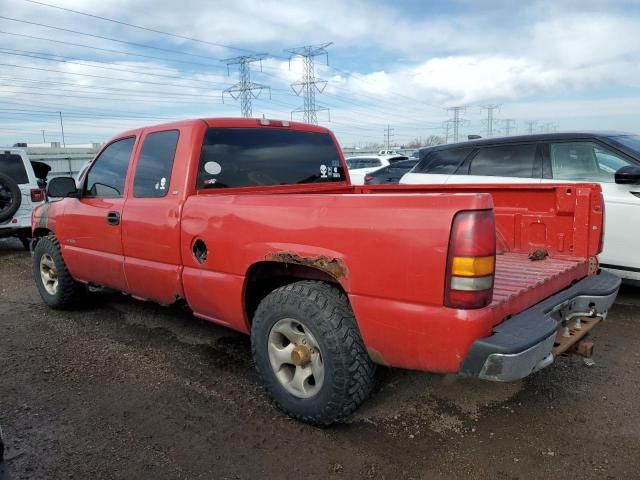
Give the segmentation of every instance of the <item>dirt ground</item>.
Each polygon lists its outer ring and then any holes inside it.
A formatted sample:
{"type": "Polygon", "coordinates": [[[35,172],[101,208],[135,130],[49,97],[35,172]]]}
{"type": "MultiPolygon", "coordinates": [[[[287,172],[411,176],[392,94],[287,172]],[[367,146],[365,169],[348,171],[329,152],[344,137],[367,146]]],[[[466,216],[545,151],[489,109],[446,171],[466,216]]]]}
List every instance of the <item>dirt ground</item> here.
{"type": "Polygon", "coordinates": [[[6,463],[0,465],[0,479],[245,479],[270,478],[401,479],[479,478],[496,479],[559,478],[640,478],[640,289],[625,288],[606,322],[595,330],[595,365],[588,368],[579,357],[567,357],[526,380],[511,384],[498,384],[392,369],[379,369],[375,394],[347,423],[323,430],[292,421],[274,409],[258,383],[251,364],[249,340],[231,331],[193,318],[187,311],[134,301],[118,294],[97,295],[87,307],[69,312],[52,312],[42,304],[33,283],[29,257],[16,242],[0,241],[0,421],[7,439],[6,463]]]}

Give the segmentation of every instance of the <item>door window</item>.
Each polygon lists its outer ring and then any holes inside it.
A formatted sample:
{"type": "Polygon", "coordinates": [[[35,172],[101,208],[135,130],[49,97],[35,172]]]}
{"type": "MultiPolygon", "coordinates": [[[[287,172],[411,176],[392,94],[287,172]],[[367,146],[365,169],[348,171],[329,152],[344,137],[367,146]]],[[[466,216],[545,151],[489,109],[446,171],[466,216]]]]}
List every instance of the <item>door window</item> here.
{"type": "Polygon", "coordinates": [[[128,166],[135,141],[135,137],[131,137],[116,141],[107,146],[94,163],[86,176],[85,191],[84,196],[89,197],[106,197],[113,198],[122,197],[124,189],[124,185],[128,166]]]}
{"type": "Polygon", "coordinates": [[[471,152],[474,149],[471,147],[463,147],[465,148],[446,149],[433,152],[425,157],[420,162],[413,171],[413,173],[419,173],[440,174],[445,175],[452,174],[471,152]]]}
{"type": "Polygon", "coordinates": [[[169,186],[173,164],[179,136],[179,132],[175,130],[170,131],[154,132],[146,136],[142,146],[136,168],[134,180],[134,197],[143,198],[158,198],[166,196],[169,186]]]}
{"type": "Polygon", "coordinates": [[[591,181],[609,183],[615,183],[615,172],[620,168],[627,165],[633,165],[633,163],[615,152],[593,142],[568,142],[566,143],[551,143],[550,148],[550,154],[552,170],[554,179],[578,181],[591,181]]]}
{"type": "Polygon", "coordinates": [[[469,171],[469,175],[488,176],[530,178],[539,178],[540,176],[536,168],[536,144],[520,144],[518,145],[505,145],[481,148],[477,155],[472,159],[469,171]]]}

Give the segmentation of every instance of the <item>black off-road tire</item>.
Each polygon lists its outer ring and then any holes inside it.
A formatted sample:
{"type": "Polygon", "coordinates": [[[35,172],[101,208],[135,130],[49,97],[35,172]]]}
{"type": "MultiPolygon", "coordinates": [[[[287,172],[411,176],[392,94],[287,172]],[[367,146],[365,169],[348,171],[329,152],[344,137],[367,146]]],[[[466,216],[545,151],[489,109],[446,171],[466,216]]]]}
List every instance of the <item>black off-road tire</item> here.
{"type": "Polygon", "coordinates": [[[337,288],[325,282],[311,281],[300,281],[274,290],[261,301],[254,316],[251,335],[252,351],[258,375],[277,406],[291,417],[315,425],[327,425],[347,418],[370,394],[374,382],[375,364],[371,361],[359,332],[352,309],[345,294],[337,288]],[[324,379],[319,391],[311,398],[300,398],[288,392],[278,379],[270,363],[268,349],[269,336],[272,328],[278,321],[287,318],[293,319],[303,323],[317,341],[324,364],[324,379]]]}
{"type": "Polygon", "coordinates": [[[55,236],[49,235],[38,240],[34,249],[33,256],[33,272],[36,285],[42,299],[50,308],[63,310],[67,309],[75,305],[81,296],[83,286],[74,280],[70,274],[67,268],[61,253],[59,243],[55,236]],[[40,272],[40,263],[43,256],[47,255],[52,259],[55,266],[57,278],[57,288],[55,293],[50,293],[46,288],[40,272]]]}
{"type": "Polygon", "coordinates": [[[22,196],[17,182],[7,175],[0,173],[0,222],[1,222],[11,219],[21,206],[22,196]]]}

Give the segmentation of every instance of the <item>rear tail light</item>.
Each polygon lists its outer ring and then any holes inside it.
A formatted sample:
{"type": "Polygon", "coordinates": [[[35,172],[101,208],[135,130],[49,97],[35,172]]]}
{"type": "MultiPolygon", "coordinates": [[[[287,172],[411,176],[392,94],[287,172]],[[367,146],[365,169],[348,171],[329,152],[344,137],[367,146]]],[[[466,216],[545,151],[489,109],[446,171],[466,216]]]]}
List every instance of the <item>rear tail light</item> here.
{"type": "Polygon", "coordinates": [[[37,203],[41,202],[45,200],[45,193],[43,189],[37,188],[39,189],[31,189],[30,193],[32,202],[37,203]]]}
{"type": "Polygon", "coordinates": [[[446,307],[467,309],[480,308],[490,304],[492,299],[495,269],[496,235],[494,213],[490,210],[462,211],[454,217],[449,245],[444,303],[446,307]]]}
{"type": "Polygon", "coordinates": [[[600,233],[600,237],[599,241],[597,254],[598,254],[602,253],[604,245],[604,241],[606,230],[606,210],[604,202],[601,195],[602,203],[601,201],[602,217],[602,223],[600,233]]]}
{"type": "Polygon", "coordinates": [[[369,175],[365,175],[364,180],[366,182],[368,182],[372,180],[373,178],[373,176],[369,175]]]}

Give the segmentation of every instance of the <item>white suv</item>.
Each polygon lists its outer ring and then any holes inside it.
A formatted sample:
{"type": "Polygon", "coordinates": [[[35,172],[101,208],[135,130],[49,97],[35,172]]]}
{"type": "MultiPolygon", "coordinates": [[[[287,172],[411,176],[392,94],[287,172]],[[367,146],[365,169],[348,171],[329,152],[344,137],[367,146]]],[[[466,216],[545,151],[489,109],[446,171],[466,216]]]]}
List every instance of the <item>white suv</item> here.
{"type": "Polygon", "coordinates": [[[25,248],[28,249],[31,232],[31,215],[33,208],[45,201],[44,177],[40,182],[28,157],[24,150],[9,148],[0,148],[0,237],[17,236],[22,242],[25,248]]]}
{"type": "Polygon", "coordinates": [[[606,225],[603,252],[599,257],[602,266],[625,279],[640,281],[640,253],[635,244],[640,234],[640,136],[618,133],[557,133],[551,134],[485,139],[420,149],[418,164],[400,180],[401,184],[543,183],[594,182],[601,185],[605,202],[606,225]]]}

